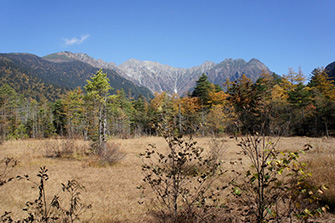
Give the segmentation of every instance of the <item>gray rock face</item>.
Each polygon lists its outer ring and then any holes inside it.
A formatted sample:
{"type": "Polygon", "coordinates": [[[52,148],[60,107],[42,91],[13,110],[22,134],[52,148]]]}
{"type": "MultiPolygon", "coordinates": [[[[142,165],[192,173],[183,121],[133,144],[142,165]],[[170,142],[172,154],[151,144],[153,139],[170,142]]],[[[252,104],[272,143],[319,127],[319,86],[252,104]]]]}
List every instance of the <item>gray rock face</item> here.
{"type": "Polygon", "coordinates": [[[271,72],[265,65],[258,60],[256,59],[252,59],[248,62],[247,62],[242,59],[235,59],[237,60],[230,59],[226,59],[218,64],[212,69],[209,70],[207,74],[210,81],[216,84],[220,84],[220,85],[226,81],[228,78],[231,82],[239,78],[244,74],[255,82],[258,78],[261,73],[266,72],[271,72]]]}
{"type": "Polygon", "coordinates": [[[248,63],[242,59],[227,59],[218,64],[208,61],[204,62],[202,65],[189,68],[177,68],[155,62],[147,61],[140,61],[135,59],[131,59],[120,65],[118,67],[133,79],[150,89],[153,92],[158,92],[165,91],[171,93],[178,93],[180,96],[196,85],[195,82],[204,72],[208,77],[208,78],[212,83],[221,85],[228,79],[233,81],[239,78],[244,74],[255,82],[262,72],[271,72],[263,63],[256,59],[251,59],[248,63]]]}
{"type": "Polygon", "coordinates": [[[159,63],[155,62],[147,61],[141,61],[134,59],[132,59],[125,62],[118,67],[132,78],[142,85],[146,86],[153,92],[160,92],[164,91],[172,93],[179,91],[178,83],[182,78],[183,75],[187,69],[181,68],[177,68],[167,65],[163,65],[159,63]]]}
{"type": "Polygon", "coordinates": [[[87,54],[66,52],[61,52],[56,54],[49,55],[45,58],[56,62],[62,62],[70,59],[77,60],[87,63],[94,67],[114,70],[123,77],[139,85],[144,86],[151,90],[153,93],[165,91],[169,93],[177,93],[181,95],[185,94],[189,89],[194,88],[196,80],[204,73],[208,76],[208,78],[212,83],[222,85],[227,79],[233,81],[239,78],[244,74],[255,82],[262,72],[271,72],[263,63],[256,59],[252,59],[248,62],[242,59],[227,59],[217,64],[208,60],[201,65],[189,68],[176,68],[168,65],[164,65],[157,62],[147,61],[142,61],[135,59],[131,59],[123,63],[118,66],[114,63],[108,63],[100,59],[97,60],[88,56],[87,54]]]}

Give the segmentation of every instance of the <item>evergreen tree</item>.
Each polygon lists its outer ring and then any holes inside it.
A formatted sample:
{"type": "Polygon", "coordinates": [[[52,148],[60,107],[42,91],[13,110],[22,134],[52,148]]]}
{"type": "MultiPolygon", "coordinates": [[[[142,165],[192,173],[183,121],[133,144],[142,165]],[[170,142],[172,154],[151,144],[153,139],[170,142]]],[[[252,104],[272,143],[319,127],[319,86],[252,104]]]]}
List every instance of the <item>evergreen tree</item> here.
{"type": "Polygon", "coordinates": [[[197,97],[200,99],[201,109],[201,127],[202,135],[204,136],[205,117],[207,112],[208,112],[209,104],[210,99],[209,96],[211,90],[212,84],[207,80],[207,76],[205,74],[201,74],[203,75],[196,81],[196,85],[193,92],[192,93],[191,97],[197,97]]]}
{"type": "Polygon", "coordinates": [[[126,95],[123,89],[115,91],[117,94],[110,97],[108,101],[108,118],[113,121],[110,121],[114,124],[108,129],[112,132],[112,134],[118,135],[124,138],[128,138],[131,133],[131,126],[132,122],[133,108],[132,104],[130,100],[126,95]]]}
{"type": "Polygon", "coordinates": [[[18,108],[19,104],[19,96],[13,88],[12,88],[7,84],[3,84],[0,88],[0,137],[4,140],[16,129],[17,125],[17,120],[18,120],[16,116],[17,114],[16,109],[18,108]]]}
{"type": "Polygon", "coordinates": [[[304,85],[305,84],[299,83],[296,88],[288,92],[289,96],[288,100],[292,105],[300,110],[301,119],[297,118],[293,119],[291,124],[295,127],[296,133],[300,135],[306,135],[307,131],[306,114],[306,108],[312,101],[312,96],[309,88],[304,85]],[[300,122],[301,124],[298,123],[300,122]]]}
{"type": "Polygon", "coordinates": [[[196,97],[200,98],[203,107],[204,106],[208,105],[209,98],[209,94],[211,89],[211,82],[209,82],[206,75],[205,74],[201,74],[203,75],[196,81],[196,85],[193,92],[192,93],[191,97],[196,97]]]}
{"type": "Polygon", "coordinates": [[[109,79],[107,78],[107,74],[102,72],[100,69],[92,78],[91,76],[91,81],[87,79],[87,85],[84,87],[87,92],[86,98],[90,101],[92,106],[98,109],[98,134],[99,142],[95,152],[101,154],[106,151],[106,144],[107,120],[106,111],[107,99],[109,94],[109,90],[112,89],[109,83],[109,79]]]}
{"type": "Polygon", "coordinates": [[[149,134],[149,129],[150,129],[149,125],[148,108],[148,102],[147,102],[145,97],[141,95],[140,95],[137,100],[133,100],[132,102],[133,106],[133,116],[132,114],[133,122],[134,134],[137,135],[141,135],[142,133],[147,134],[149,134]]]}
{"type": "Polygon", "coordinates": [[[63,136],[61,135],[65,135],[66,131],[66,127],[65,129],[66,123],[66,114],[64,109],[64,105],[61,100],[57,100],[54,104],[53,102],[52,110],[53,118],[53,124],[57,134],[63,136]]]}

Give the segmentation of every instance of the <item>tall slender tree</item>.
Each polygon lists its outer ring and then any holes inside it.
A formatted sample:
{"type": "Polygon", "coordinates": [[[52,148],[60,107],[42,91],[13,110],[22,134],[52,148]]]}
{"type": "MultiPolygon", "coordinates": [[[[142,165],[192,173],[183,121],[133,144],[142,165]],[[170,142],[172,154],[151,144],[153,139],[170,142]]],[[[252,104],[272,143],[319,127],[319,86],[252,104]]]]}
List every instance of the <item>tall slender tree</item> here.
{"type": "Polygon", "coordinates": [[[109,90],[112,89],[110,85],[109,80],[106,73],[104,73],[100,69],[92,78],[91,76],[91,81],[87,79],[87,85],[84,87],[87,92],[86,98],[92,103],[93,107],[97,108],[98,118],[99,116],[98,123],[98,147],[94,148],[96,153],[101,154],[106,151],[106,144],[107,120],[106,111],[107,99],[109,95],[109,90]]]}
{"type": "Polygon", "coordinates": [[[192,97],[197,97],[200,99],[201,107],[201,116],[202,122],[201,127],[202,125],[201,132],[202,130],[202,135],[204,135],[205,117],[209,107],[209,96],[211,89],[211,85],[212,85],[210,81],[208,81],[206,74],[202,74],[198,80],[196,81],[196,85],[193,92],[192,93],[192,97]]]}

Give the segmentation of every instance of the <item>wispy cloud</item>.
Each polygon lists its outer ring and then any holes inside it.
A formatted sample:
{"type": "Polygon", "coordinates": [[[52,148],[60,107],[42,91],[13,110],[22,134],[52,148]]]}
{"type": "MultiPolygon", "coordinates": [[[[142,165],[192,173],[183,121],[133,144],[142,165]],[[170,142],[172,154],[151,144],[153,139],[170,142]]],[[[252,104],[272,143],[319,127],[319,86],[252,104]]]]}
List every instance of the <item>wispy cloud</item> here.
{"type": "Polygon", "coordinates": [[[68,45],[81,44],[88,38],[89,38],[90,35],[88,34],[84,34],[86,35],[83,35],[79,38],[75,37],[68,39],[69,38],[64,38],[64,44],[68,46],[68,45]]]}

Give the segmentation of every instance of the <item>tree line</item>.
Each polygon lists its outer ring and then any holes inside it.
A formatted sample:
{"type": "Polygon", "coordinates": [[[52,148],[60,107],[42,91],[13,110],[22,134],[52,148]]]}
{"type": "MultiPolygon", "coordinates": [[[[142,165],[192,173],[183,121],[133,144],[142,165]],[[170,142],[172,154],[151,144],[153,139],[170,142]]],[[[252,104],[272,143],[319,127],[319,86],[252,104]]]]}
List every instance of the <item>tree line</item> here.
{"type": "Polygon", "coordinates": [[[115,136],[124,138],[158,134],[155,127],[166,115],[173,116],[172,120],[181,133],[202,135],[215,134],[243,134],[260,131],[264,132],[268,135],[278,134],[288,136],[329,136],[335,134],[335,85],[323,68],[314,69],[308,82],[301,72],[296,73],[290,69],[289,74],[281,76],[271,73],[262,73],[255,83],[245,75],[233,82],[228,80],[223,84],[223,88],[210,82],[205,74],[199,78],[193,91],[183,97],[165,92],[156,93],[152,99],[148,99],[142,96],[135,98],[126,95],[123,90],[118,90],[115,95],[109,93],[111,89],[107,75],[100,70],[88,81],[84,89],[79,88],[69,91],[54,103],[45,99],[40,101],[29,98],[25,98],[4,82],[0,88],[0,134],[2,140],[25,138],[41,138],[57,136],[78,137],[103,142],[109,137],[115,136]]]}

